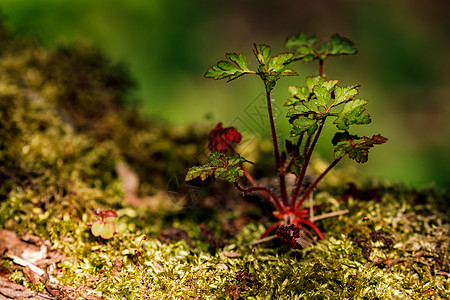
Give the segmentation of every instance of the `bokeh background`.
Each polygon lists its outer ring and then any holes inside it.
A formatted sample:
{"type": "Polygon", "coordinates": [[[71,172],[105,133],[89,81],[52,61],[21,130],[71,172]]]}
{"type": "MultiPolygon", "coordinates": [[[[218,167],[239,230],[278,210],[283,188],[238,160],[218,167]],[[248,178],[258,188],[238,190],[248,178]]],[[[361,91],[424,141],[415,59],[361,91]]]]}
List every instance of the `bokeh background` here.
{"type": "MultiPolygon", "coordinates": [[[[101,1],[82,0],[0,0],[0,12],[9,28],[21,35],[31,37],[48,47],[77,42],[97,47],[114,60],[124,62],[139,85],[132,96],[142,102],[142,113],[150,117],[162,118],[175,125],[182,125],[207,119],[213,122],[222,121],[226,125],[247,126],[252,133],[264,137],[264,132],[248,118],[249,105],[256,105],[261,94],[263,84],[255,77],[244,78],[228,84],[205,79],[201,77],[208,68],[224,57],[225,52],[238,52],[247,54],[251,62],[253,42],[271,44],[275,53],[282,53],[286,37],[302,32],[316,34],[324,40],[337,33],[352,39],[359,50],[358,56],[330,59],[324,67],[328,79],[341,79],[341,84],[361,84],[360,97],[370,100],[368,110],[373,120],[371,125],[359,129],[359,133],[369,135],[380,133],[390,139],[388,143],[372,150],[368,163],[359,167],[366,175],[419,188],[432,183],[447,189],[450,185],[450,60],[449,56],[450,40],[450,2],[446,0],[368,0],[316,1],[272,0],[232,0],[224,1],[202,0],[108,0],[101,1]]],[[[287,96],[286,84],[302,85],[306,76],[319,73],[316,64],[296,66],[301,77],[281,81],[274,94],[279,109],[277,123],[279,131],[287,135],[290,126],[283,116],[283,103],[287,96]]],[[[320,140],[320,154],[326,159],[331,157],[330,132],[325,132],[325,137],[320,140]]]]}

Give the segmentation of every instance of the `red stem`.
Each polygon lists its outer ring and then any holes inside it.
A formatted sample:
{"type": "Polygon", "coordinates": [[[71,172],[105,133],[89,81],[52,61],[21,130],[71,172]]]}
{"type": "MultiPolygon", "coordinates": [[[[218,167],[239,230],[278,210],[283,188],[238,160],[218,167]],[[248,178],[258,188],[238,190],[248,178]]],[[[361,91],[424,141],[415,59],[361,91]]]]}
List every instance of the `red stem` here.
{"type": "MultiPolygon", "coordinates": [[[[296,179],[294,186],[295,187],[297,187],[297,185],[300,185],[299,190],[298,188],[297,195],[298,195],[302,192],[304,188],[303,189],[302,185],[304,174],[303,176],[299,176],[302,174],[304,168],[305,172],[306,172],[306,166],[307,168],[306,160],[303,165],[299,175],[296,179]]],[[[304,157],[307,157],[308,150],[310,146],[311,142],[312,136],[308,135],[308,137],[306,141],[305,142],[303,150],[301,155],[304,157]]],[[[297,197],[293,198],[292,196],[290,205],[293,211],[295,204],[295,200],[297,197]]],[[[302,134],[302,138],[305,133],[304,131],[302,134]]],[[[300,144],[299,147],[301,146],[300,144]]]]}
{"type": "Polygon", "coordinates": [[[262,239],[266,237],[269,233],[277,227],[281,226],[283,223],[283,221],[279,221],[273,224],[269,227],[266,230],[261,236],[260,239],[262,239]]]}
{"type": "Polygon", "coordinates": [[[298,219],[297,221],[298,223],[302,223],[307,225],[313,229],[319,237],[320,239],[324,239],[324,237],[323,235],[315,224],[305,219],[298,219]]]}
{"type": "Polygon", "coordinates": [[[313,141],[310,146],[308,150],[308,153],[305,159],[301,172],[298,177],[296,182],[294,188],[291,198],[291,206],[297,206],[295,202],[299,194],[306,172],[307,167],[309,163],[311,156],[319,137],[323,127],[325,120],[323,120],[321,124],[320,124],[313,141]]]}
{"type": "Polygon", "coordinates": [[[267,188],[263,187],[255,186],[257,187],[245,188],[247,189],[240,187],[235,181],[234,184],[239,191],[243,193],[251,193],[255,191],[262,191],[268,193],[271,197],[272,198],[275,205],[280,213],[284,213],[284,208],[277,196],[276,196],[274,192],[267,188]]]}
{"type": "Polygon", "coordinates": [[[281,196],[283,204],[286,206],[288,205],[287,193],[286,189],[285,176],[285,172],[282,160],[280,155],[275,126],[272,108],[271,98],[270,91],[266,91],[266,95],[268,111],[272,137],[274,149],[275,161],[277,172],[278,172],[280,187],[281,196]]]}
{"type": "Polygon", "coordinates": [[[296,203],[295,208],[295,210],[300,209],[303,203],[306,199],[312,192],[318,184],[329,171],[342,159],[342,157],[334,160],[328,167],[311,185],[302,196],[300,200],[296,203]]]}
{"type": "MultiPolygon", "coordinates": [[[[244,174],[252,185],[254,186],[252,187],[260,187],[256,182],[255,180],[251,175],[245,168],[246,167],[242,166],[242,171],[243,169],[244,174]]],[[[270,201],[270,196],[266,193],[264,191],[260,191],[260,194],[265,198],[270,201]]]]}
{"type": "MultiPolygon", "coordinates": [[[[251,175],[246,169],[244,166],[241,166],[242,170],[243,170],[244,174],[250,182],[254,187],[260,187],[256,182],[254,178],[251,175]]],[[[270,201],[270,196],[268,195],[264,192],[260,191],[260,194],[265,198],[270,201]]],[[[237,153],[236,152],[232,146],[228,143],[226,143],[229,149],[230,149],[233,154],[233,155],[237,153]]]]}
{"type": "Polygon", "coordinates": [[[307,153],[310,145],[311,144],[312,136],[307,135],[309,136],[308,137],[305,143],[302,155],[305,156],[306,156],[307,153]]]}
{"type": "Polygon", "coordinates": [[[323,77],[324,75],[323,70],[324,60],[319,60],[319,76],[323,77]]]}

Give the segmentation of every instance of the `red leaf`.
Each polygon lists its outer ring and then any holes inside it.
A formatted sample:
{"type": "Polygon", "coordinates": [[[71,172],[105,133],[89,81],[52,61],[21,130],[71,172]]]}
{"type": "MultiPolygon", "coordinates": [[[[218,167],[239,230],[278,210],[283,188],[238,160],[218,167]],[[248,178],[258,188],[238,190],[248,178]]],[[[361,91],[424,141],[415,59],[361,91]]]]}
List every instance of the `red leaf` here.
{"type": "Polygon", "coordinates": [[[103,218],[118,217],[117,213],[113,210],[104,210],[106,211],[102,211],[102,216],[103,218]]]}
{"type": "Polygon", "coordinates": [[[114,217],[118,217],[117,213],[113,210],[107,210],[103,211],[99,209],[98,208],[95,212],[95,214],[101,217],[102,219],[114,217]]]}
{"type": "Polygon", "coordinates": [[[218,123],[214,129],[210,132],[209,137],[209,143],[208,147],[210,151],[217,150],[218,152],[225,153],[231,147],[231,143],[235,142],[239,144],[242,138],[242,134],[237,131],[235,127],[227,127],[223,128],[222,123],[218,123]]]}

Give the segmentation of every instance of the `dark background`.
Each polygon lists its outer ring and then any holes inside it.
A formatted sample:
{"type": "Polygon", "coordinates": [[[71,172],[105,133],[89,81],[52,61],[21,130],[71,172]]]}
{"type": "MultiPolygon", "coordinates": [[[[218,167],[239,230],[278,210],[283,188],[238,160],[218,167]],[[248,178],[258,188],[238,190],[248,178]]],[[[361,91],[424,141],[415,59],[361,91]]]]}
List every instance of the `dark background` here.
{"type": "MultiPolygon", "coordinates": [[[[228,84],[203,79],[204,72],[229,52],[245,53],[252,62],[252,43],[266,43],[272,45],[275,54],[285,51],[282,46],[286,37],[302,32],[316,34],[324,40],[336,32],[353,40],[359,50],[359,55],[332,59],[325,66],[325,73],[329,79],[340,79],[342,85],[361,84],[360,97],[370,100],[368,110],[374,122],[359,132],[368,135],[379,133],[389,138],[388,143],[373,150],[368,163],[359,168],[367,175],[420,188],[432,183],[449,188],[450,176],[450,78],[448,49],[450,45],[450,2],[445,0],[424,1],[418,0],[329,1],[199,0],[117,0],[102,1],[82,0],[65,1],[55,0],[0,0],[0,9],[7,24],[12,30],[22,35],[31,36],[46,46],[54,47],[60,44],[79,42],[98,47],[114,60],[126,63],[139,85],[133,96],[143,102],[143,113],[149,116],[157,116],[177,125],[195,122],[209,118],[212,122],[222,121],[226,126],[235,123],[237,119],[248,125],[255,134],[263,135],[258,127],[248,119],[248,106],[260,97],[262,85],[257,78],[246,78],[228,84]]],[[[287,94],[285,86],[289,84],[303,85],[304,77],[318,72],[316,64],[296,67],[301,77],[282,81],[274,92],[277,106],[281,109],[287,94]]],[[[319,145],[323,158],[330,158],[330,133],[326,132],[319,145]]],[[[289,125],[280,111],[277,120],[279,132],[288,133],[289,125]]]]}

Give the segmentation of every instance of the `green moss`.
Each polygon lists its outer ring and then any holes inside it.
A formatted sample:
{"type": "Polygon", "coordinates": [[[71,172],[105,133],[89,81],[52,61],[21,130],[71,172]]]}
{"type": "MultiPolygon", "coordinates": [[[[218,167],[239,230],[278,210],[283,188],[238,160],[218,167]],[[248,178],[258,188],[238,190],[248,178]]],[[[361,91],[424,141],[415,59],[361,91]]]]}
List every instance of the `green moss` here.
{"type": "Polygon", "coordinates": [[[32,290],[40,292],[44,292],[45,290],[45,286],[42,282],[38,282],[35,284],[30,283],[26,278],[24,273],[21,271],[14,271],[9,277],[9,279],[16,283],[24,286],[32,290]]]}

